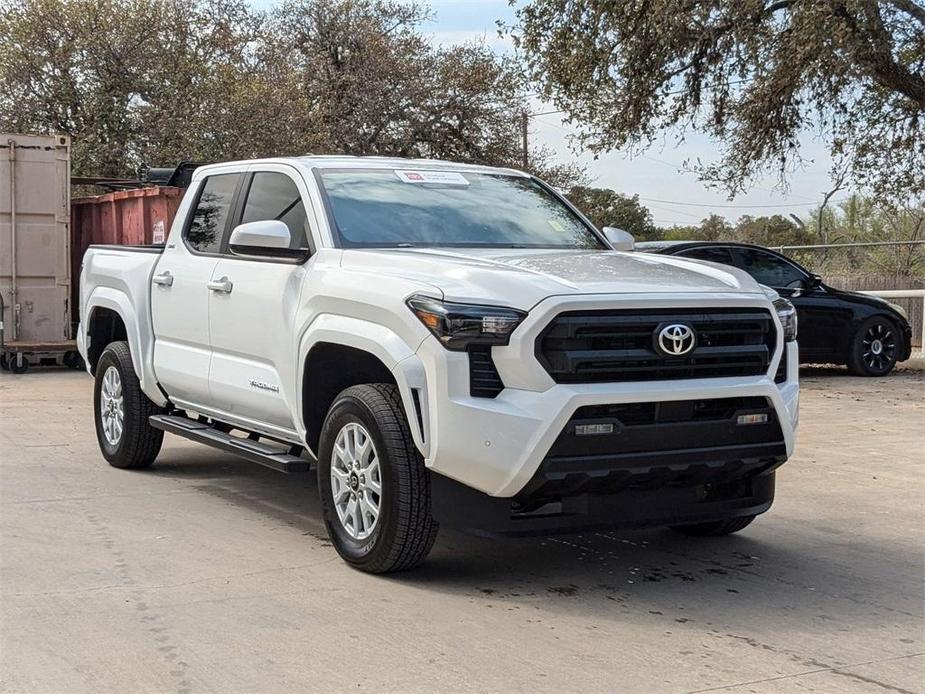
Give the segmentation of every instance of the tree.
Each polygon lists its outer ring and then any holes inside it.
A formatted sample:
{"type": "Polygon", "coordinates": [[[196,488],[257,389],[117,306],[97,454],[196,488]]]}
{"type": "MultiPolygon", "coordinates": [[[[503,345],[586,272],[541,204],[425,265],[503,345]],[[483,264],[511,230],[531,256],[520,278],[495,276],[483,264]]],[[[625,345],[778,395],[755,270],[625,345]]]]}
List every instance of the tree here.
{"type": "MultiPolygon", "coordinates": [[[[66,133],[72,135],[74,171],[84,175],[128,176],[143,162],[166,164],[188,159],[214,161],[265,156],[331,153],[439,158],[504,166],[520,165],[519,132],[520,114],[527,105],[525,83],[517,63],[477,42],[447,47],[434,46],[420,31],[428,11],[418,4],[389,0],[288,0],[268,13],[257,12],[246,0],[0,0],[0,130],[66,133]]],[[[555,164],[548,151],[535,149],[530,153],[531,169],[559,186],[579,181],[582,172],[574,166],[555,164]]]]}
{"type": "Polygon", "coordinates": [[[925,9],[919,0],[741,0],[737,2],[657,0],[534,0],[519,11],[515,37],[525,56],[530,76],[537,81],[544,96],[566,112],[569,121],[584,126],[579,140],[592,151],[644,147],[668,133],[702,132],[723,143],[719,160],[695,166],[703,178],[723,186],[733,196],[759,174],[775,170],[784,186],[789,171],[800,164],[799,139],[812,129],[828,144],[836,161],[845,160],[854,184],[900,200],[925,195],[925,9]]]}
{"type": "Polygon", "coordinates": [[[629,232],[638,240],[653,240],[659,238],[659,229],[653,224],[651,212],[639,202],[638,195],[626,196],[609,189],[574,186],[569,191],[567,197],[577,207],[599,228],[606,226],[614,226],[629,232]]]}
{"type": "Polygon", "coordinates": [[[177,0],[4,0],[0,21],[0,129],[31,132],[63,132],[75,137],[72,155],[75,171],[120,177],[130,172],[148,152],[187,152],[188,135],[208,124],[201,107],[203,96],[222,82],[217,78],[242,63],[246,45],[254,38],[258,20],[244,5],[234,0],[186,3],[177,0]]]}

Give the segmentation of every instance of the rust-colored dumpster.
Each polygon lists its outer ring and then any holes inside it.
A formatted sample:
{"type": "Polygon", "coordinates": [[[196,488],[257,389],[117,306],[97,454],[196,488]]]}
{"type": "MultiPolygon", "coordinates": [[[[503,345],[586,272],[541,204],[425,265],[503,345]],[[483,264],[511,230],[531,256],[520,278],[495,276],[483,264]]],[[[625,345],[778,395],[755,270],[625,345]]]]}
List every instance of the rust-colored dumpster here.
{"type": "Polygon", "coordinates": [[[92,244],[111,244],[128,245],[164,243],[183,194],[184,189],[173,187],[150,187],[112,192],[104,195],[71,199],[71,223],[72,275],[74,279],[72,290],[72,304],[76,315],[79,288],[77,281],[83,256],[88,246],[92,244]]]}

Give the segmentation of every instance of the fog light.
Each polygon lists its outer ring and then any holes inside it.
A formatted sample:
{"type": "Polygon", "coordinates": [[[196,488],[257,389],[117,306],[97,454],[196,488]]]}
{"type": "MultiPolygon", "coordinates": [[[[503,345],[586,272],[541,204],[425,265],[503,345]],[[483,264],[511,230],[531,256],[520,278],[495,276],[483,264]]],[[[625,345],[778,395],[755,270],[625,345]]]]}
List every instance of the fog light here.
{"type": "Polygon", "coordinates": [[[763,424],[768,422],[768,414],[765,413],[761,414],[753,414],[739,415],[737,418],[737,425],[763,424]]]}
{"type": "Polygon", "coordinates": [[[580,436],[589,435],[596,435],[609,434],[613,433],[613,424],[587,424],[583,425],[576,425],[575,430],[575,434],[580,436]]]}

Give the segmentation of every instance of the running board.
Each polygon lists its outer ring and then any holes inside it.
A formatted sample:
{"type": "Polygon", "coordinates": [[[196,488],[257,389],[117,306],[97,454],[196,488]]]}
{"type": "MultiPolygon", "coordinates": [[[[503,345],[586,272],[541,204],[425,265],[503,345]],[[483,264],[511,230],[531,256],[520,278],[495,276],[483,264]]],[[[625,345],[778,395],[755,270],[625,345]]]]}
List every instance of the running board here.
{"type": "Polygon", "coordinates": [[[209,424],[182,416],[166,415],[151,415],[148,421],[152,427],[240,456],[250,461],[284,473],[305,472],[311,467],[309,461],[269,445],[250,439],[243,439],[221,431],[209,424]]]}

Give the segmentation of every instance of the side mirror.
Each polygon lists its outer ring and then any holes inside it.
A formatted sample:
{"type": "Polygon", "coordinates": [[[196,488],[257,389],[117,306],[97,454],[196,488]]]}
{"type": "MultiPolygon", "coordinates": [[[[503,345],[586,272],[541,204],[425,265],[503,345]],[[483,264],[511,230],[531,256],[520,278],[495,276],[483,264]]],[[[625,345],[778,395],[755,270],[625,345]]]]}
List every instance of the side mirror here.
{"type": "Polygon", "coordinates": [[[238,225],[232,231],[229,242],[230,249],[234,252],[248,254],[273,254],[272,251],[289,250],[290,240],[290,233],[286,224],[277,220],[261,220],[238,225]]]}
{"type": "Polygon", "coordinates": [[[615,227],[605,226],[602,230],[604,235],[614,250],[621,251],[633,251],[635,246],[635,239],[630,233],[615,227]]]}
{"type": "Polygon", "coordinates": [[[815,289],[823,285],[823,278],[819,275],[812,272],[806,282],[806,289],[815,289]]]}

